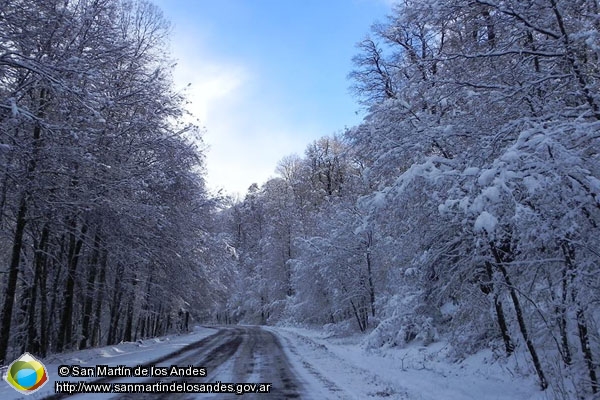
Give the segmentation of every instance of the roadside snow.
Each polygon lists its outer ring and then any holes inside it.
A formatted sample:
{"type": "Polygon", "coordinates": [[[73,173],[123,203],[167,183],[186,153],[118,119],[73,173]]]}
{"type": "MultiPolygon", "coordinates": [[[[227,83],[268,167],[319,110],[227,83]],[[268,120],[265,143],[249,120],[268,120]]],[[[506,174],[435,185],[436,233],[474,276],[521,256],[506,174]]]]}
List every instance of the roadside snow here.
{"type": "MultiPolygon", "coordinates": [[[[524,377],[518,366],[526,364],[525,360],[520,360],[514,356],[502,362],[493,362],[493,354],[489,351],[482,351],[458,363],[451,363],[446,356],[450,350],[445,342],[437,342],[427,346],[416,344],[403,349],[393,348],[366,350],[360,346],[364,336],[338,337],[327,337],[325,333],[304,328],[278,327],[265,328],[278,335],[288,358],[304,389],[303,399],[345,400],[351,399],[428,400],[545,400],[547,395],[538,389],[534,377],[524,377]]],[[[57,373],[59,365],[70,364],[89,366],[101,364],[134,366],[148,363],[213,334],[215,330],[208,328],[198,328],[192,333],[98,348],[51,356],[43,360],[49,374],[49,381],[40,391],[28,396],[21,395],[4,382],[0,386],[0,398],[4,400],[19,399],[39,399],[54,394],[54,382],[58,380],[77,381],[74,377],[60,378],[57,373]]],[[[218,380],[230,379],[226,371],[232,359],[212,371],[211,377],[218,380]]],[[[96,394],[93,399],[109,398],[110,395],[96,394]]]]}
{"type": "MultiPolygon", "coordinates": [[[[150,362],[175,351],[187,345],[200,340],[215,333],[214,329],[199,327],[189,334],[175,335],[152,339],[121,343],[117,345],[109,346],[53,355],[41,360],[45,366],[48,374],[49,380],[41,389],[30,395],[23,395],[11,388],[3,378],[0,384],[0,399],[4,400],[23,399],[40,399],[54,394],[54,382],[59,381],[77,381],[82,379],[91,380],[96,378],[80,378],[68,377],[62,378],[58,376],[58,366],[63,365],[75,365],[88,366],[103,365],[116,366],[120,365],[135,366],[150,362]]],[[[95,394],[87,396],[96,399],[111,396],[95,394]]],[[[4,377],[5,371],[0,371],[4,377]]]]}
{"type": "Polygon", "coordinates": [[[286,328],[271,329],[282,337],[291,363],[305,381],[307,392],[317,393],[325,399],[358,399],[375,398],[421,400],[537,400],[546,399],[545,393],[540,391],[533,377],[529,379],[515,372],[519,366],[513,361],[506,363],[492,362],[493,354],[489,351],[482,351],[458,363],[450,363],[445,356],[449,350],[445,343],[439,342],[427,346],[415,345],[402,349],[390,348],[373,351],[364,349],[359,345],[363,337],[337,338],[325,337],[324,333],[300,328],[286,328]]]}

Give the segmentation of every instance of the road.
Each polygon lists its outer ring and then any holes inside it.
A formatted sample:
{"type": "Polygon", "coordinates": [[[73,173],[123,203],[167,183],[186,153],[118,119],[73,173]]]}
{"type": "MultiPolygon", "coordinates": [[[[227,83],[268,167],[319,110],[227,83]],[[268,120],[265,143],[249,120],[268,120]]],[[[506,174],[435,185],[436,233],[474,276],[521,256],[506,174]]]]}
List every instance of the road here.
{"type": "Polygon", "coordinates": [[[390,385],[360,366],[349,364],[332,353],[325,346],[300,335],[289,334],[280,336],[276,331],[255,326],[227,326],[214,328],[215,333],[143,365],[149,367],[193,366],[205,368],[206,374],[201,377],[162,377],[150,376],[146,378],[134,377],[122,378],[106,377],[87,380],[89,384],[112,384],[114,388],[125,383],[152,385],[159,381],[165,385],[184,382],[188,385],[211,385],[217,382],[233,384],[236,391],[244,384],[260,384],[254,389],[259,389],[261,383],[270,385],[268,394],[248,391],[242,395],[234,393],[211,393],[205,390],[194,393],[118,393],[111,389],[112,393],[96,394],[57,394],[45,398],[54,400],[67,398],[124,399],[216,399],[220,400],[239,399],[310,399],[341,400],[366,398],[407,399],[405,392],[390,389],[390,385]]]}
{"type": "MultiPolygon", "coordinates": [[[[364,350],[361,345],[365,339],[361,336],[337,335],[296,327],[216,326],[195,327],[193,332],[53,355],[43,360],[50,380],[40,391],[27,396],[18,393],[6,383],[0,386],[1,400],[62,399],[76,400],[83,399],[103,400],[112,399],[272,399],[345,400],[381,399],[390,400],[429,400],[446,399],[461,400],[488,399],[503,400],[539,398],[541,394],[534,378],[519,375],[516,364],[494,362],[487,353],[477,355],[460,363],[447,361],[448,344],[440,341],[429,346],[414,345],[402,348],[364,350]],[[169,376],[145,372],[107,376],[100,372],[88,375],[60,373],[62,368],[108,368],[128,370],[156,367],[168,370],[171,365],[203,371],[199,377],[169,376]],[[216,382],[242,384],[269,383],[270,393],[255,393],[250,390],[243,395],[211,392],[216,382]],[[186,381],[188,391],[199,388],[190,393],[168,393],[169,389],[186,381]],[[160,388],[162,393],[147,393],[160,388]]],[[[234,391],[245,385],[232,387],[234,391]]]]}
{"type": "MultiPolygon", "coordinates": [[[[302,385],[293,370],[278,338],[271,332],[263,330],[259,327],[241,326],[220,328],[217,333],[201,341],[184,353],[157,364],[167,366],[174,365],[185,366],[192,365],[206,368],[207,373],[206,377],[198,378],[185,378],[186,383],[213,383],[218,381],[236,383],[271,383],[270,395],[247,393],[242,398],[247,399],[263,398],[290,399],[301,398],[302,385]]],[[[170,393],[162,395],[151,395],[146,398],[159,399],[185,399],[194,398],[194,394],[174,394],[170,393]]],[[[217,398],[222,399],[239,399],[240,395],[232,394],[218,394],[212,395],[202,394],[196,396],[203,399],[217,398]]],[[[131,395],[131,398],[145,398],[138,395],[131,395]]],[[[180,377],[171,379],[181,381],[180,377]]],[[[118,398],[128,398],[122,396],[118,398]]]]}
{"type": "MultiPolygon", "coordinates": [[[[216,333],[159,359],[145,366],[168,367],[175,365],[181,367],[195,366],[206,368],[206,377],[168,377],[141,379],[105,377],[94,380],[91,384],[118,383],[130,382],[140,384],[152,384],[158,381],[165,384],[184,381],[189,385],[199,384],[230,383],[241,384],[270,383],[269,394],[261,393],[244,393],[243,399],[294,399],[303,398],[303,385],[295,374],[279,339],[273,333],[256,326],[233,326],[219,328],[216,333]]],[[[240,395],[221,393],[217,394],[203,393],[162,393],[158,394],[134,393],[130,394],[121,394],[112,398],[119,399],[192,399],[196,398],[207,399],[240,399],[240,395]]],[[[73,397],[68,395],[60,394],[46,398],[54,400],[73,397]]],[[[235,384],[234,389],[240,389],[235,384]]],[[[82,394],[74,396],[79,398],[82,394]]]]}

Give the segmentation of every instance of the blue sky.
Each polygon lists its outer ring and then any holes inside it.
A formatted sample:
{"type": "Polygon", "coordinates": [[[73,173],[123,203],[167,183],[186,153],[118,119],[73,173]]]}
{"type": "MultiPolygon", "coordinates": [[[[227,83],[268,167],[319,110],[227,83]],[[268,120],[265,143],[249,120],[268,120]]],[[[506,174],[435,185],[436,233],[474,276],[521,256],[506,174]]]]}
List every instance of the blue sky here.
{"type": "Polygon", "coordinates": [[[210,188],[243,195],[252,183],[263,183],[274,174],[277,161],[291,153],[302,154],[306,146],[314,139],[337,132],[360,122],[359,106],[348,90],[351,82],[346,78],[352,67],[351,58],[356,52],[355,44],[366,36],[373,22],[384,20],[391,8],[389,0],[155,0],[173,26],[171,54],[178,62],[175,72],[175,83],[180,89],[191,83],[187,90],[191,102],[190,109],[207,130],[204,139],[209,148],[207,156],[207,179],[210,188]]]}

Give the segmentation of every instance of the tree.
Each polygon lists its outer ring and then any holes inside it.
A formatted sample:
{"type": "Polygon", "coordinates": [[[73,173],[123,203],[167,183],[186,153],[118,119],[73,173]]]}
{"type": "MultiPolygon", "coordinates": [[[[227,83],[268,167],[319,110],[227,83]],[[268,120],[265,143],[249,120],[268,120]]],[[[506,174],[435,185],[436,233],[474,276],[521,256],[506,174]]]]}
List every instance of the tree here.
{"type": "MultiPolygon", "coordinates": [[[[346,133],[357,154],[364,155],[365,175],[374,191],[358,201],[367,206],[368,220],[394,240],[401,268],[418,277],[419,299],[414,310],[419,315],[431,318],[439,329],[484,326],[494,327],[509,356],[519,346],[525,347],[543,390],[553,384],[560,390],[563,377],[548,371],[567,368],[573,397],[597,392],[597,375],[588,325],[592,316],[573,296],[581,290],[576,277],[590,273],[597,265],[597,256],[570,244],[588,242],[587,232],[597,232],[595,189],[598,174],[596,145],[591,142],[598,118],[597,77],[598,48],[595,44],[598,27],[590,17],[598,7],[594,2],[492,2],[406,1],[397,6],[387,23],[375,26],[373,44],[357,57],[357,89],[369,108],[364,122],[346,133]],[[380,85],[382,74],[372,73],[375,53],[378,65],[385,65],[390,85],[380,85]],[[550,341],[533,338],[529,331],[545,332],[550,341]],[[580,343],[578,362],[573,360],[575,336],[580,343]],[[551,345],[561,358],[554,360],[545,350],[551,345]],[[396,87],[394,96],[386,96],[386,87],[396,87]],[[483,313],[472,315],[474,303],[483,313]],[[582,263],[592,270],[578,270],[582,263]],[[446,314],[450,302],[454,311],[446,314]]],[[[386,330],[399,330],[397,323],[388,322],[376,331],[381,338],[386,330]]],[[[477,336],[462,336],[461,346],[474,345],[477,336]]],[[[399,274],[396,287],[406,280],[399,274]]],[[[399,304],[392,296],[389,304],[399,304]]],[[[401,318],[402,324],[414,323],[401,318]]]]}
{"type": "MultiPolygon", "coordinates": [[[[190,309],[196,289],[211,286],[198,260],[204,246],[208,221],[214,202],[208,199],[202,176],[203,155],[195,142],[199,130],[182,122],[184,97],[174,91],[170,75],[170,61],[163,51],[167,38],[168,25],[157,8],[149,2],[67,1],[46,0],[38,2],[4,2],[1,13],[0,42],[0,128],[3,169],[1,214],[4,231],[12,234],[3,238],[1,256],[9,267],[3,283],[3,308],[0,333],[0,359],[5,359],[20,346],[22,350],[45,353],[154,335],[188,326],[190,309]]],[[[210,304],[196,304],[200,316],[210,304]]]]}

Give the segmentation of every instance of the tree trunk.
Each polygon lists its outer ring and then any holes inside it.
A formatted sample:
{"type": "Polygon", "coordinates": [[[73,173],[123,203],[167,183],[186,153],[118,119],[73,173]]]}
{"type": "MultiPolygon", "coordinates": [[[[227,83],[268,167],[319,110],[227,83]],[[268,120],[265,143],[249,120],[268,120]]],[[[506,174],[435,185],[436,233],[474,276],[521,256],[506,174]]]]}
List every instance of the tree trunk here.
{"type": "Polygon", "coordinates": [[[367,329],[366,328],[363,324],[363,321],[355,304],[353,300],[350,300],[351,305],[356,319],[359,327],[360,331],[363,332],[367,329]]]}
{"type": "Polygon", "coordinates": [[[504,264],[510,261],[505,258],[509,251],[505,251],[504,255],[500,253],[493,242],[490,242],[491,250],[496,262],[496,266],[501,273],[509,290],[510,295],[512,300],[520,330],[532,359],[536,372],[539,378],[541,389],[544,390],[549,386],[542,368],[537,352],[529,335],[518,296],[509,276],[504,264]]]}
{"type": "Polygon", "coordinates": [[[514,350],[514,345],[510,336],[503,308],[503,304],[499,298],[499,294],[494,290],[492,263],[485,261],[485,267],[488,283],[480,283],[481,290],[486,294],[493,293],[493,300],[498,324],[505,347],[506,355],[510,356],[514,350]]]}
{"type": "MultiPolygon", "coordinates": [[[[9,269],[9,273],[3,307],[2,319],[0,322],[0,364],[6,361],[14,302],[16,294],[19,268],[24,229],[27,222],[26,218],[27,210],[27,203],[29,195],[29,187],[33,180],[33,174],[36,168],[38,156],[41,145],[41,136],[42,130],[41,126],[38,122],[33,129],[33,148],[31,157],[27,165],[27,176],[23,193],[22,193],[17,214],[15,232],[9,269]]],[[[44,117],[44,113],[46,105],[46,97],[47,93],[46,89],[42,88],[39,94],[39,106],[37,115],[40,119],[44,117]]]]}
{"type": "Polygon", "coordinates": [[[94,287],[98,268],[98,264],[100,249],[100,239],[98,231],[97,231],[94,238],[94,247],[89,264],[88,276],[87,281],[82,316],[83,314],[82,325],[82,337],[79,345],[79,349],[83,349],[87,347],[91,329],[91,322],[94,294],[94,287]]]}
{"type": "Polygon", "coordinates": [[[100,335],[101,317],[102,305],[104,300],[105,290],[105,279],[108,254],[105,249],[102,253],[102,259],[100,263],[100,270],[96,292],[97,292],[96,302],[94,312],[94,317],[92,333],[92,338],[91,343],[94,347],[100,344],[100,335]]]}
{"type": "Polygon", "coordinates": [[[40,298],[40,356],[44,357],[47,355],[48,347],[48,333],[47,328],[48,320],[47,297],[48,299],[47,290],[47,277],[48,259],[46,255],[48,248],[48,242],[42,249],[43,262],[41,266],[42,268],[39,277],[39,286],[41,295],[40,298]]]}
{"type": "Polygon", "coordinates": [[[12,162],[14,156],[13,152],[10,152],[6,161],[6,165],[5,172],[2,184],[2,192],[0,196],[0,227],[1,229],[4,219],[4,210],[6,201],[6,197],[8,189],[8,183],[10,172],[10,166],[12,162]]]}
{"type": "Polygon", "coordinates": [[[77,241],[75,235],[76,219],[73,217],[72,230],[70,234],[68,263],[67,280],[65,290],[65,301],[62,314],[59,332],[59,338],[57,342],[57,351],[61,352],[65,348],[70,348],[72,344],[73,336],[72,332],[73,326],[72,322],[75,278],[80,253],[83,242],[83,238],[87,231],[87,225],[83,223],[80,234],[77,241]]]}
{"type": "Polygon", "coordinates": [[[159,308],[156,313],[153,319],[151,333],[152,331],[152,336],[154,337],[158,336],[158,333],[160,329],[160,320],[162,313],[162,304],[159,304],[159,308]]]}
{"type": "Polygon", "coordinates": [[[112,301],[110,308],[111,310],[110,315],[109,334],[107,344],[112,344],[116,343],[117,338],[118,328],[120,313],[121,309],[120,304],[122,293],[121,283],[123,275],[123,267],[119,265],[115,274],[114,289],[112,301]]]}
{"type": "Polygon", "coordinates": [[[11,326],[14,302],[16,296],[21,250],[23,242],[23,236],[26,223],[26,213],[27,211],[26,196],[24,193],[21,199],[17,217],[15,233],[13,243],[11,260],[3,307],[2,319],[0,325],[0,364],[6,364],[6,357],[8,348],[11,326]]]}
{"type": "Polygon", "coordinates": [[[368,233],[368,239],[366,253],[366,257],[368,277],[369,290],[370,300],[371,313],[374,318],[375,316],[375,293],[372,275],[371,255],[372,237],[373,234],[370,230],[368,233]]]}
{"type": "Polygon", "coordinates": [[[497,293],[494,296],[494,304],[498,323],[505,346],[505,349],[507,356],[510,356],[514,350],[514,344],[513,344],[509,334],[507,325],[501,301],[499,299],[497,293]]]}
{"type": "MultiPolygon", "coordinates": [[[[52,339],[56,336],[53,331],[56,318],[56,311],[59,293],[59,286],[62,269],[62,264],[61,260],[58,261],[54,261],[54,268],[55,274],[54,279],[51,290],[52,296],[50,303],[50,307],[48,312],[47,335],[47,342],[48,344],[52,343],[52,339]]],[[[61,254],[63,254],[64,243],[61,244],[61,254]]],[[[60,241],[64,242],[64,234],[60,241]]],[[[56,350],[55,345],[52,349],[56,350]]]]}
{"type": "Polygon", "coordinates": [[[126,323],[124,332],[123,336],[123,340],[127,342],[131,342],[132,340],[133,318],[133,297],[129,300],[126,315],[126,323]]]}
{"type": "Polygon", "coordinates": [[[563,17],[558,7],[556,0],[550,0],[561,35],[561,36],[565,50],[566,60],[570,65],[585,101],[591,109],[595,118],[600,121],[600,107],[596,101],[593,92],[589,90],[591,86],[586,79],[586,75],[582,72],[576,55],[577,51],[571,43],[563,17]]]}
{"type": "MultiPolygon", "coordinates": [[[[40,346],[40,342],[36,325],[36,311],[37,295],[41,281],[43,279],[42,274],[46,256],[44,251],[48,239],[49,233],[48,225],[46,223],[43,228],[39,243],[35,246],[34,263],[34,275],[33,282],[30,293],[30,300],[28,312],[28,329],[26,350],[35,354],[39,354],[40,346]]],[[[46,293],[42,292],[40,297],[44,297],[46,293]]]]}
{"type": "Polygon", "coordinates": [[[582,350],[590,379],[592,392],[595,394],[599,391],[597,374],[596,374],[594,361],[589,339],[588,329],[583,310],[579,307],[576,314],[578,330],[578,333],[582,350]]]}
{"type": "Polygon", "coordinates": [[[558,309],[558,323],[561,339],[561,351],[564,363],[568,366],[572,364],[572,358],[568,339],[567,328],[567,305],[566,303],[568,299],[568,274],[567,267],[565,267],[562,272],[561,287],[561,303],[558,309]]]}
{"type": "Polygon", "coordinates": [[[147,317],[148,316],[141,315],[139,316],[138,325],[139,330],[136,330],[136,335],[139,331],[139,336],[135,337],[137,338],[143,339],[145,338],[145,334],[147,317]]]}
{"type": "MultiPolygon", "coordinates": [[[[588,329],[583,308],[577,296],[577,291],[573,284],[572,287],[571,294],[573,302],[577,306],[576,317],[579,337],[582,351],[590,379],[592,392],[597,393],[599,389],[598,384],[598,380],[595,368],[596,368],[594,361],[589,339],[588,329]]],[[[576,272],[575,257],[575,250],[573,246],[565,240],[561,246],[565,259],[566,266],[568,270],[568,274],[572,280],[576,272]]]]}

